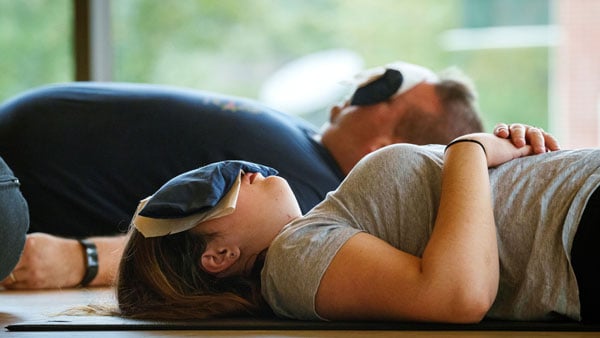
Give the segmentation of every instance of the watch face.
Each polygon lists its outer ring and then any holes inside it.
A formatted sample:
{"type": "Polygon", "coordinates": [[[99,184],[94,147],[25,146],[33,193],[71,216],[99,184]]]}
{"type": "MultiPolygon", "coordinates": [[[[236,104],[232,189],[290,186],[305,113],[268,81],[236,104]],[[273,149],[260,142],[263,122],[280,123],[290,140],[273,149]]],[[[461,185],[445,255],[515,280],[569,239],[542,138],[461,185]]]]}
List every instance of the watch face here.
{"type": "Polygon", "coordinates": [[[98,272],[98,257],[97,248],[95,244],[89,240],[83,239],[78,241],[83,247],[86,259],[86,269],[85,274],[82,280],[79,285],[84,286],[88,285],[96,276],[98,272]]]}

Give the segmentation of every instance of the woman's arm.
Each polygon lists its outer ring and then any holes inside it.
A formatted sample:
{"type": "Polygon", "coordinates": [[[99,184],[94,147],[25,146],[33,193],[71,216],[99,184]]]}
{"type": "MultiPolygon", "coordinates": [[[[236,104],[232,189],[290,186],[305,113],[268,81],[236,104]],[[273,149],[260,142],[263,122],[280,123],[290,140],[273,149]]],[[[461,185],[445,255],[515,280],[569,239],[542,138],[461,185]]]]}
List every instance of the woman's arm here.
{"type": "Polygon", "coordinates": [[[510,141],[488,135],[478,134],[466,136],[482,142],[488,154],[476,142],[458,142],[447,149],[444,163],[441,202],[434,229],[422,258],[407,254],[368,234],[358,234],[348,241],[340,250],[324,275],[317,294],[316,309],[321,316],[330,319],[410,320],[452,322],[476,322],[482,319],[493,303],[498,285],[498,255],[489,181],[487,168],[530,153],[531,147],[516,148],[510,141]]]}

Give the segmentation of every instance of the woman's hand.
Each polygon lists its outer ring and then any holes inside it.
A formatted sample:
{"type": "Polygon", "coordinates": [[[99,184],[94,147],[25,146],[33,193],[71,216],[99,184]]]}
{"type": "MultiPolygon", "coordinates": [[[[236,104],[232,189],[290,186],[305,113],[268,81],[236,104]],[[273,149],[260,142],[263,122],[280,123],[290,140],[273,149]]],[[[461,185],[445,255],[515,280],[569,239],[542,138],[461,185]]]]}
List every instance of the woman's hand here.
{"type": "Polygon", "coordinates": [[[502,138],[486,133],[474,133],[459,137],[449,144],[446,149],[450,148],[463,147],[469,143],[473,144],[478,143],[482,146],[486,157],[488,167],[494,167],[514,159],[521,157],[535,154],[535,153],[531,145],[527,144],[520,147],[513,144],[512,140],[502,138]],[[474,142],[455,142],[461,140],[471,140],[474,142]]]}
{"type": "Polygon", "coordinates": [[[519,148],[528,144],[532,146],[534,153],[544,153],[544,152],[560,150],[560,146],[557,140],[550,134],[544,131],[543,129],[518,123],[512,124],[499,123],[495,127],[493,132],[496,136],[501,138],[510,139],[515,146],[519,148]]]}

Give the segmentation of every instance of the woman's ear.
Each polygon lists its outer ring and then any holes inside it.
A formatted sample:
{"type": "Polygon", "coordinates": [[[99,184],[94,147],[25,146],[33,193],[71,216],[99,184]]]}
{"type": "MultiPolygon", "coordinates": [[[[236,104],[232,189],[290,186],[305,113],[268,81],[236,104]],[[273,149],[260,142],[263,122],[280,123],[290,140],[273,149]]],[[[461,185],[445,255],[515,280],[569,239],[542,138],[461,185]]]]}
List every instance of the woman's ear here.
{"type": "Polygon", "coordinates": [[[209,273],[220,277],[225,276],[222,274],[240,259],[240,249],[237,247],[227,247],[223,246],[219,247],[209,245],[200,258],[200,264],[205,271],[209,273]]]}

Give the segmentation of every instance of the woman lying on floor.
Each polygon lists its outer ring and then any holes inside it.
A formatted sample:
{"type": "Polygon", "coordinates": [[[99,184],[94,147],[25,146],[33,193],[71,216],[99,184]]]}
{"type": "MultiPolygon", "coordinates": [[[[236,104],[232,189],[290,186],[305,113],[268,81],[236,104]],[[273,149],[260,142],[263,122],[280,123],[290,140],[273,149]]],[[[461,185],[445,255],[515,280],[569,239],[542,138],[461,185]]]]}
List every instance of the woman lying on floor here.
{"type": "MultiPolygon", "coordinates": [[[[599,298],[597,288],[598,282],[598,213],[600,209],[600,149],[554,151],[559,147],[552,137],[536,128],[525,127],[529,145],[517,147],[508,140],[487,134],[471,134],[459,138],[445,147],[401,144],[385,147],[362,160],[337,190],[303,217],[288,184],[271,168],[240,161],[221,162],[179,175],[139,204],[120,270],[117,289],[120,312],[125,317],[161,319],[189,319],[221,316],[273,314],[281,317],[310,320],[397,320],[469,323],[488,318],[512,320],[598,320],[599,298]],[[542,140],[542,149],[533,150],[531,139],[542,140]]],[[[506,124],[503,135],[510,137],[506,124]]]]}

